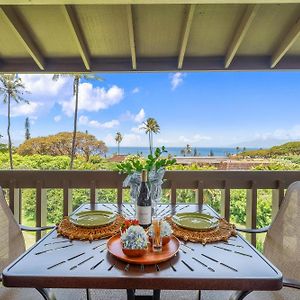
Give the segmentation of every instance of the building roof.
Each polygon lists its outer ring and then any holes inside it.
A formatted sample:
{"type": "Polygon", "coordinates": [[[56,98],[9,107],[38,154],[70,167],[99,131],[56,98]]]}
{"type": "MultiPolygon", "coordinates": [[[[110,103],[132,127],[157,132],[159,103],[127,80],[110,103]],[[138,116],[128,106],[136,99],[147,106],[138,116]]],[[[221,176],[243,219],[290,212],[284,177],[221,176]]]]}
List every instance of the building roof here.
{"type": "Polygon", "coordinates": [[[184,0],[39,0],[0,0],[0,72],[45,72],[56,73],[71,72],[167,71],[236,70],[259,70],[300,69],[300,0],[184,0]]]}

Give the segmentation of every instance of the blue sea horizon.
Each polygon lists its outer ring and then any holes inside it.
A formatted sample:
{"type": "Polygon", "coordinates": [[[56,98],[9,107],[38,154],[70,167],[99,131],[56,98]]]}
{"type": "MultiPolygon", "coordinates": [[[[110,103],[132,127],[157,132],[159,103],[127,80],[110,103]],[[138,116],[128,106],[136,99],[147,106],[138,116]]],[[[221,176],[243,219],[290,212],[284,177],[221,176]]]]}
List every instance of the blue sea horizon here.
{"type": "MultiPolygon", "coordinates": [[[[229,154],[236,154],[237,152],[236,148],[230,147],[192,147],[192,151],[191,154],[185,156],[210,156],[210,154],[213,154],[213,156],[225,157],[229,154]]],[[[124,147],[120,146],[120,155],[134,155],[139,154],[143,156],[147,156],[149,153],[149,147],[124,147]]],[[[184,147],[165,147],[169,154],[173,156],[184,156],[181,152],[184,147]]],[[[117,154],[117,147],[115,146],[110,146],[112,147],[108,147],[108,151],[105,156],[111,156],[115,154],[117,154]]],[[[246,150],[254,150],[257,148],[246,148],[246,150]]],[[[244,149],[242,148],[238,151],[240,152],[244,149]]]]}

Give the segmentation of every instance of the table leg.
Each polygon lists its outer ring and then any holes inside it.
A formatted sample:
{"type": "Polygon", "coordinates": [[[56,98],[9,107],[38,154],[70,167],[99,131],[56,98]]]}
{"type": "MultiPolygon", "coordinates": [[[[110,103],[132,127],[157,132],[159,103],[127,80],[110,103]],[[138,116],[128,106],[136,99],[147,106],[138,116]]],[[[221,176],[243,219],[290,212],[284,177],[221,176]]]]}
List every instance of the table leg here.
{"type": "Polygon", "coordinates": [[[90,293],[89,289],[86,289],[86,299],[89,300],[91,299],[90,293]]]}
{"type": "Polygon", "coordinates": [[[50,292],[49,291],[48,289],[44,288],[36,288],[36,289],[42,296],[45,300],[56,300],[56,298],[54,294],[50,292]]]}
{"type": "Polygon", "coordinates": [[[153,300],[160,300],[160,292],[162,291],[158,290],[153,290],[153,300]]]}
{"type": "Polygon", "coordinates": [[[198,293],[198,300],[201,300],[201,290],[199,290],[198,293]]]}
{"type": "Polygon", "coordinates": [[[127,289],[127,300],[135,300],[135,290],[133,289],[127,289]]]}
{"type": "Polygon", "coordinates": [[[230,300],[240,300],[244,299],[247,295],[251,293],[253,291],[236,291],[235,293],[230,296],[230,300]]]}

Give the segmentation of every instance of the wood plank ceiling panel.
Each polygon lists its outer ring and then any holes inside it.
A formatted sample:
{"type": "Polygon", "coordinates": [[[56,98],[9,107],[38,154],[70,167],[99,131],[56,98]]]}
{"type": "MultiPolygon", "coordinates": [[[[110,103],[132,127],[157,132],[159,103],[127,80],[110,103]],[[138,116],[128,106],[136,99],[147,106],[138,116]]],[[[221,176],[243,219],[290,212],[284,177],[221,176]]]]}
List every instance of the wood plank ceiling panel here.
{"type": "Polygon", "coordinates": [[[81,24],[83,34],[85,37],[90,53],[92,57],[126,57],[130,58],[131,56],[126,10],[126,6],[122,5],[120,6],[106,5],[104,6],[77,6],[76,8],[77,14],[81,24]]]}
{"type": "Polygon", "coordinates": [[[18,11],[32,31],[33,38],[38,44],[44,56],[48,58],[65,57],[80,57],[75,43],[70,32],[63,13],[63,6],[19,6],[18,11]]]}
{"type": "Polygon", "coordinates": [[[225,56],[229,44],[243,14],[245,9],[245,5],[232,5],[228,6],[222,5],[217,6],[215,5],[197,5],[190,34],[189,42],[187,47],[186,56],[225,56]]]}
{"type": "Polygon", "coordinates": [[[20,40],[16,38],[16,36],[9,24],[9,22],[5,16],[3,15],[5,14],[0,14],[0,57],[10,58],[17,57],[30,57],[29,53],[26,50],[23,46],[20,40]]]}
{"type": "Polygon", "coordinates": [[[300,15],[299,5],[291,4],[284,5],[261,5],[253,23],[251,25],[244,40],[238,50],[236,54],[245,56],[251,55],[255,56],[264,55],[271,56],[296,20],[300,15]]]}
{"type": "Polygon", "coordinates": [[[149,6],[143,5],[134,5],[135,17],[135,25],[136,39],[137,57],[177,57],[179,53],[180,43],[180,39],[182,32],[182,26],[184,22],[185,10],[185,6],[181,5],[153,5],[149,6]]]}

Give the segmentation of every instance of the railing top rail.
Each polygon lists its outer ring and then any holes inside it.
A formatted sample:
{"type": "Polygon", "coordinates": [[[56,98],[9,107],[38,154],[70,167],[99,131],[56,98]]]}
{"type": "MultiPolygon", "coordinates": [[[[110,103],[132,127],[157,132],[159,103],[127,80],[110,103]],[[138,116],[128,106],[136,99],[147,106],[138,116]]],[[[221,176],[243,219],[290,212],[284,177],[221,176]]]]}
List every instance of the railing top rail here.
{"type": "MultiPolygon", "coordinates": [[[[255,184],[256,188],[262,188],[275,189],[279,187],[283,188],[287,188],[292,182],[300,180],[300,171],[228,171],[211,170],[207,171],[166,171],[165,177],[164,188],[169,188],[174,187],[178,189],[197,189],[200,181],[202,188],[213,188],[220,189],[224,188],[239,189],[249,189],[255,184]]],[[[0,186],[7,188],[13,184],[16,188],[35,188],[38,182],[45,188],[64,188],[67,184],[69,188],[90,188],[92,181],[95,188],[118,188],[126,176],[115,171],[98,170],[100,171],[76,170],[0,170],[0,186]]]]}

